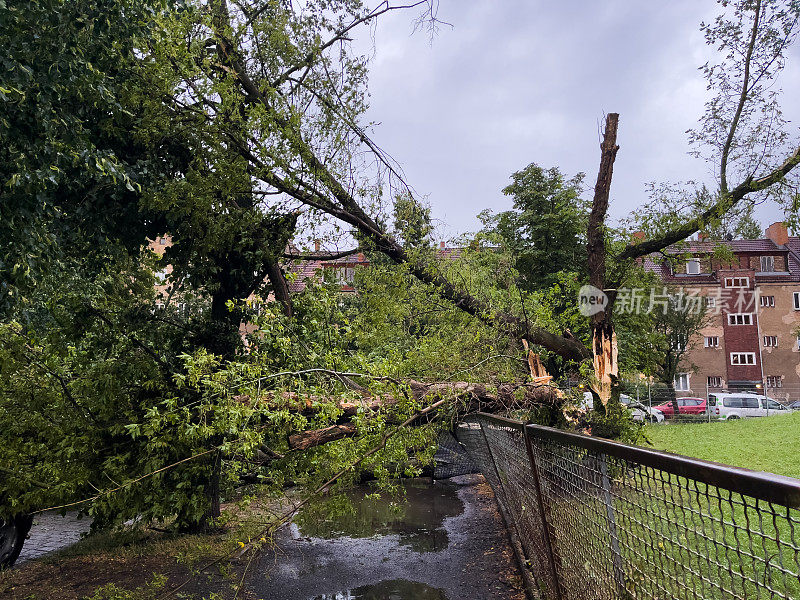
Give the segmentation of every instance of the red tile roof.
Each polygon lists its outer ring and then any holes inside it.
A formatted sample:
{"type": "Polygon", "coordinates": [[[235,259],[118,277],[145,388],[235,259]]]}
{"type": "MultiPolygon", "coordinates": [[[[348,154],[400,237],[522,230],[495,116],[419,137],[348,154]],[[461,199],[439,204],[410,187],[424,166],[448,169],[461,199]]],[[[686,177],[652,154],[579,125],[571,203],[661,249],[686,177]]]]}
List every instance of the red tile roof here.
{"type": "MultiPolygon", "coordinates": [[[[305,290],[308,280],[317,277],[322,268],[368,266],[370,261],[364,254],[355,252],[347,256],[330,259],[330,256],[339,254],[325,251],[318,251],[305,254],[314,257],[313,259],[294,259],[285,266],[286,272],[296,274],[296,279],[288,285],[290,292],[300,292],[305,290]]],[[[448,260],[454,260],[462,256],[463,248],[445,248],[436,248],[438,256],[448,260]]],[[[352,289],[347,287],[348,291],[352,289]]]]}
{"type": "MultiPolygon", "coordinates": [[[[736,240],[696,241],[688,240],[680,244],[667,248],[664,253],[673,255],[686,254],[700,255],[705,254],[710,254],[717,248],[721,246],[730,248],[734,253],[747,253],[766,254],[787,253],[788,272],[778,272],[767,274],[758,274],[758,282],[800,281],[800,237],[789,237],[788,243],[784,246],[777,245],[771,240],[767,238],[754,240],[736,240]]],[[[643,265],[645,269],[659,275],[662,279],[674,282],[711,283],[718,282],[714,274],[689,275],[681,273],[673,273],[665,260],[658,254],[652,254],[643,258],[643,265]]]]}

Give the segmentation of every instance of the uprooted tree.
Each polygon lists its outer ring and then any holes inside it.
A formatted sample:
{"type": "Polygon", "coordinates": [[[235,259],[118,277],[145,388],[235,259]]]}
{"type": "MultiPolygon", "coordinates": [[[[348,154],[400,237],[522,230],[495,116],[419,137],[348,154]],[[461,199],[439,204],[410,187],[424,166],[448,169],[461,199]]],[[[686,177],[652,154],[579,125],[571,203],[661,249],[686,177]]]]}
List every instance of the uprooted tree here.
{"type": "MultiPolygon", "coordinates": [[[[614,294],[639,260],[711,225],[746,200],[784,185],[800,160],[800,150],[778,133],[779,110],[768,85],[782,69],[786,48],[794,40],[799,7],[794,3],[740,1],[705,30],[709,43],[734,50],[705,71],[717,94],[692,139],[718,164],[719,189],[709,207],[645,240],[612,240],[606,222],[617,142],[618,115],[608,114],[586,237],[589,284],[608,293],[607,309],[591,318],[591,337],[583,342],[568,331],[552,331],[533,318],[470,290],[426,248],[408,248],[381,222],[382,198],[414,199],[394,161],[373,141],[365,124],[367,61],[353,51],[350,38],[380,17],[398,9],[419,8],[431,19],[432,4],[363,6],[349,1],[327,3],[324,8],[260,1],[183,3],[178,10],[149,10],[144,30],[118,32],[131,43],[91,46],[105,61],[105,73],[80,61],[70,67],[91,90],[110,82],[116,94],[100,94],[93,105],[126,118],[96,132],[78,129],[81,148],[69,147],[70,137],[56,125],[3,151],[5,182],[20,199],[32,189],[50,212],[9,214],[0,226],[27,240],[9,225],[63,224],[64,215],[101,217],[100,206],[143,229],[109,220],[95,226],[105,243],[91,251],[93,266],[79,259],[85,248],[76,242],[62,261],[83,266],[82,277],[65,277],[53,268],[31,285],[19,274],[36,272],[26,261],[3,266],[22,303],[8,310],[0,359],[11,384],[2,391],[11,442],[0,450],[5,471],[0,498],[10,512],[25,512],[84,495],[101,525],[138,516],[148,519],[176,518],[180,526],[204,524],[218,513],[220,493],[247,479],[278,488],[290,480],[319,490],[327,481],[355,479],[352,456],[379,478],[409,469],[408,456],[430,461],[432,428],[423,426],[395,434],[399,426],[424,422],[447,403],[463,410],[555,403],[553,390],[452,383],[437,387],[366,371],[390,370],[387,362],[352,351],[363,343],[332,292],[292,294],[283,256],[288,241],[299,231],[320,222],[344,225],[419,284],[440,312],[466,330],[478,320],[518,346],[519,341],[577,363],[594,359],[594,387],[602,405],[617,405],[619,368],[613,319],[614,294]],[[176,310],[153,311],[151,259],[139,251],[146,237],[169,232],[173,242],[164,259],[174,267],[168,279],[176,293],[203,297],[206,311],[188,320],[176,310]],[[48,140],[41,164],[25,165],[19,147],[48,140]],[[66,163],[48,163],[48,155],[86,157],[79,184],[66,163]],[[257,293],[277,299],[259,315],[242,301],[257,293]],[[245,353],[239,329],[247,319],[257,328],[245,353]],[[318,408],[308,413],[293,408],[298,393],[318,408]],[[52,165],[53,186],[33,189],[52,165]],[[51,461],[42,452],[54,439],[61,441],[51,461]],[[108,54],[122,47],[125,60],[115,63],[108,54]],[[36,415],[15,421],[27,407],[36,415]],[[344,395],[357,409],[339,404],[344,395]]],[[[39,68],[71,31],[80,43],[95,39],[68,15],[61,39],[46,38],[35,57],[22,45],[13,56],[43,79],[20,82],[6,110],[29,123],[24,89],[60,76],[39,68]]],[[[79,93],[68,102],[52,102],[53,115],[65,110],[82,126],[88,121],[79,93]]],[[[122,20],[131,6],[121,0],[116,6],[122,20]]]]}

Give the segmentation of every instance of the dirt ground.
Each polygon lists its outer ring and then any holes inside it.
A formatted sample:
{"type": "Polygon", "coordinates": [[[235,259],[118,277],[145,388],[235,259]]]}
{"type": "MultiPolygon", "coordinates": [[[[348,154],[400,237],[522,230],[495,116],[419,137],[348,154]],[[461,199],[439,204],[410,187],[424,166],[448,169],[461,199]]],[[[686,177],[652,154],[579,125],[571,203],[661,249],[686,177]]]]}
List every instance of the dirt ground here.
{"type": "MultiPolygon", "coordinates": [[[[154,600],[174,591],[174,597],[184,600],[207,598],[215,592],[226,598],[232,596],[234,586],[240,579],[245,564],[240,561],[223,560],[207,569],[202,569],[228,552],[231,547],[231,532],[221,534],[172,537],[158,533],[148,534],[133,540],[101,534],[99,540],[91,537],[68,549],[28,562],[0,574],[0,598],[7,600],[81,600],[88,597],[94,600],[154,600]]],[[[251,595],[243,593],[238,596],[246,600],[253,600],[251,595]]]]}

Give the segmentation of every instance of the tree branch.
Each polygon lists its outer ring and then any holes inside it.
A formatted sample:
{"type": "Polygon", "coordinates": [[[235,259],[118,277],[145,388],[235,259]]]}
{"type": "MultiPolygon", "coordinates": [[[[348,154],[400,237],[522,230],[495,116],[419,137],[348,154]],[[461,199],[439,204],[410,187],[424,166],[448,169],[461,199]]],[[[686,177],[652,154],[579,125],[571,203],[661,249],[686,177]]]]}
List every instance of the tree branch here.
{"type": "Polygon", "coordinates": [[[727,181],[727,165],[730,151],[739,122],[748,96],[751,62],[756,43],[761,10],[761,0],[756,0],[755,14],[749,43],[745,58],[743,78],[739,101],[727,135],[726,141],[723,147],[720,162],[720,192],[722,196],[728,193],[727,181]]]}
{"type": "Polygon", "coordinates": [[[359,247],[351,250],[321,254],[284,253],[282,258],[300,260],[316,260],[327,261],[334,260],[354,255],[362,251],[359,247]]]}
{"type": "Polygon", "coordinates": [[[747,195],[767,188],[785,178],[800,162],[800,145],[788,159],[779,167],[767,175],[757,179],[749,178],[729,193],[721,196],[720,200],[700,215],[675,228],[658,238],[629,245],[615,257],[619,261],[634,259],[656,252],[685,239],[704,228],[710,222],[719,219],[747,195]]]}
{"type": "MultiPolygon", "coordinates": [[[[316,155],[293,123],[279,113],[249,75],[234,46],[224,33],[230,25],[225,0],[216,0],[213,4],[215,34],[219,42],[219,53],[226,66],[238,79],[247,102],[258,104],[269,112],[293,149],[314,178],[329,190],[338,205],[334,206],[328,200],[298,189],[289,189],[283,180],[270,171],[258,175],[268,184],[313,207],[318,208],[354,227],[374,242],[377,249],[396,263],[408,265],[411,274],[424,283],[434,286],[438,293],[469,314],[491,324],[506,327],[512,335],[526,339],[531,343],[543,346],[568,359],[583,360],[590,356],[589,351],[577,340],[563,337],[537,327],[529,326],[517,317],[508,314],[494,315],[490,307],[471,295],[456,288],[449,280],[438,274],[433,273],[424,265],[412,260],[404,249],[372,219],[316,155]]],[[[248,148],[238,145],[240,151],[257,159],[248,148]]]]}

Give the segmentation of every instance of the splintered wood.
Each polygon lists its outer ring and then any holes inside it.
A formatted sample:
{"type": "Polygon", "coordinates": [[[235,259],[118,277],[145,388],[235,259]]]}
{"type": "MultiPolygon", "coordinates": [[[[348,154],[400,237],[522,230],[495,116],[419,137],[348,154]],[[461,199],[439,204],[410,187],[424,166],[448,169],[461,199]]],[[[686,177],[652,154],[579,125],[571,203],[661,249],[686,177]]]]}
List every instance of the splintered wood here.
{"type": "Polygon", "coordinates": [[[531,375],[532,382],[543,384],[549,383],[553,378],[545,369],[538,354],[531,351],[527,341],[523,339],[522,342],[527,354],[527,359],[531,375]]]}
{"type": "Polygon", "coordinates": [[[607,404],[611,395],[612,381],[618,379],[618,358],[617,337],[612,327],[594,327],[593,336],[593,360],[595,379],[593,386],[603,405],[607,404]]]}

